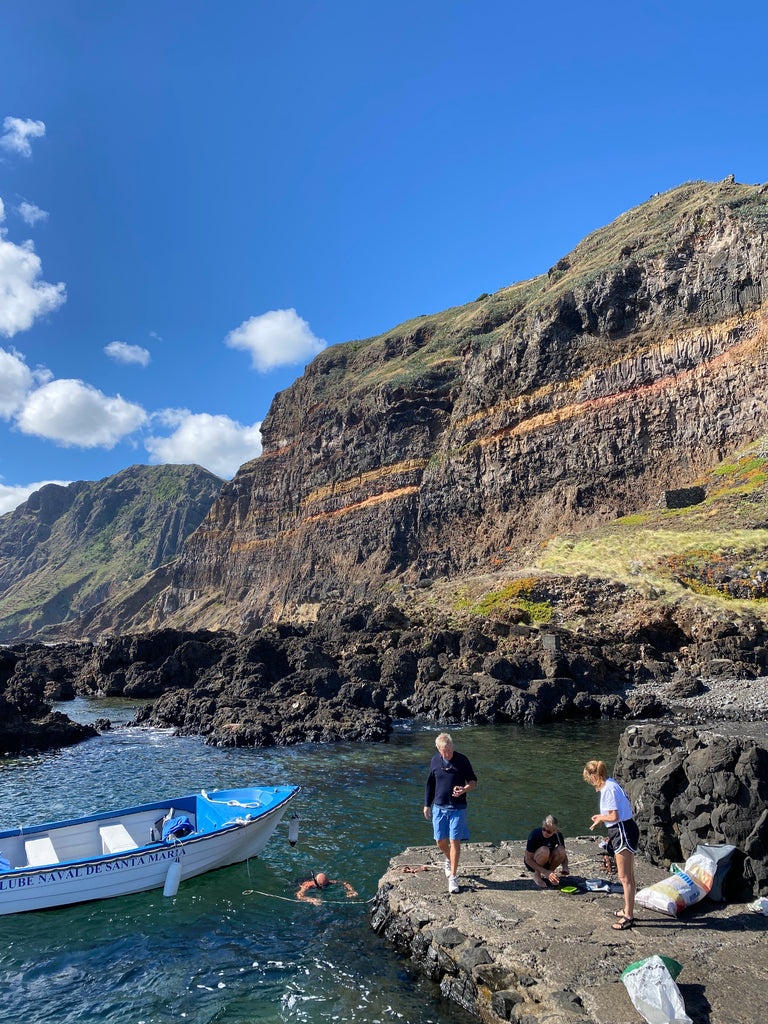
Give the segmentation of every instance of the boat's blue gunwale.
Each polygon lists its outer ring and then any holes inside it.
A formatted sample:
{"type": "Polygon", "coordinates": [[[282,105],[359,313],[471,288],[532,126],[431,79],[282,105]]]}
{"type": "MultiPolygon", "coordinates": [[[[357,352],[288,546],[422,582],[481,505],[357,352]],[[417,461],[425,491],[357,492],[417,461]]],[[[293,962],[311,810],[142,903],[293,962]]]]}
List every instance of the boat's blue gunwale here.
{"type": "Polygon", "coordinates": [[[120,853],[106,854],[95,857],[57,862],[52,864],[32,867],[19,867],[0,872],[2,879],[21,875],[28,876],[85,867],[110,862],[119,862],[161,851],[172,851],[180,846],[184,847],[203,841],[217,838],[230,832],[246,827],[267,816],[263,814],[259,820],[255,818],[248,822],[236,823],[202,834],[195,834],[183,839],[176,839],[173,844],[166,842],[158,842],[131,849],[120,853]]]}
{"type": "MultiPolygon", "coordinates": [[[[97,857],[85,857],[80,860],[62,860],[52,864],[43,864],[33,867],[12,867],[4,871],[0,869],[0,877],[6,879],[33,874],[44,874],[51,871],[65,871],[75,867],[86,867],[90,864],[102,864],[107,861],[114,862],[143,856],[148,853],[157,853],[161,850],[173,850],[215,839],[239,828],[245,828],[267,817],[294,799],[301,791],[301,786],[295,785],[272,786],[270,793],[289,791],[284,799],[256,814],[250,814],[250,820],[232,821],[204,833],[195,833],[173,842],[148,843],[120,853],[104,853],[97,857]]],[[[114,815],[97,814],[92,817],[84,818],[73,818],[71,822],[63,822],[63,824],[103,820],[114,815]]],[[[156,804],[142,804],[136,810],[153,810],[156,804]]],[[[19,832],[15,829],[9,833],[0,833],[0,840],[4,836],[17,837],[19,832]]],[[[159,802],[158,809],[168,806],[168,800],[159,802]]],[[[33,829],[25,829],[25,836],[31,835],[33,829]]],[[[179,798],[174,803],[174,807],[181,802],[185,798],[179,798]]],[[[117,814],[126,814],[130,811],[118,811],[117,814]]]]}
{"type": "MultiPolygon", "coordinates": [[[[35,825],[17,827],[0,831],[0,841],[5,838],[17,838],[22,835],[26,836],[61,828],[98,821],[105,821],[118,817],[153,810],[167,810],[169,806],[182,811],[186,809],[193,810],[198,799],[206,799],[201,792],[185,796],[161,800],[126,808],[35,825]],[[192,807],[184,807],[185,802],[192,803],[192,807]]],[[[255,808],[242,808],[250,812],[255,809],[259,815],[282,805],[286,799],[290,799],[297,794],[301,787],[291,786],[279,786],[275,787],[250,787],[251,790],[275,794],[283,791],[289,795],[277,803],[272,803],[262,811],[255,808]]],[[[210,802],[215,802],[216,790],[206,795],[210,802]]],[[[232,790],[224,790],[220,793],[232,792],[232,790]]],[[[248,790],[244,787],[241,791],[248,790]]]]}
{"type": "MultiPolygon", "coordinates": [[[[30,836],[41,832],[99,821],[107,821],[114,818],[145,811],[167,809],[171,801],[159,801],[113,811],[108,811],[52,822],[43,823],[38,825],[20,826],[0,832],[0,841],[5,838],[18,838],[22,836],[30,836]]],[[[188,798],[176,798],[172,806],[182,808],[182,801],[188,798]]]]}

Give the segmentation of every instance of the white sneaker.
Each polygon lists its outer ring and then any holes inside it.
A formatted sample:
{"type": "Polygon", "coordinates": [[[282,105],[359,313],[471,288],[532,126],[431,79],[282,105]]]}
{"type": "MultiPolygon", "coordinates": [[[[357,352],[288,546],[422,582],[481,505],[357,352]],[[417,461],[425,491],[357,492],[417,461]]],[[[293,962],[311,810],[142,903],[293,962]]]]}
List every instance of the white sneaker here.
{"type": "Polygon", "coordinates": [[[452,894],[459,893],[459,886],[458,879],[454,876],[450,875],[448,879],[448,892],[452,894]]]}
{"type": "Polygon", "coordinates": [[[451,876],[451,869],[450,860],[447,858],[445,858],[444,867],[444,872],[447,879],[451,876]]]}

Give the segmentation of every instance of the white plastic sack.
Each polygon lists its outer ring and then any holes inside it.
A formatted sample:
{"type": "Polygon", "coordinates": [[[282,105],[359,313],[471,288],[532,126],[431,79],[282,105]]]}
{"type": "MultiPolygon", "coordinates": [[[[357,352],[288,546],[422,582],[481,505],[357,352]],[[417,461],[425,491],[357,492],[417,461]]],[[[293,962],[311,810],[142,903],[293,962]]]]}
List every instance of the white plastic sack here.
{"type": "Polygon", "coordinates": [[[693,854],[702,854],[711,858],[715,864],[715,874],[712,886],[708,894],[710,899],[717,902],[723,902],[725,898],[722,891],[724,883],[730,867],[733,856],[737,849],[735,846],[726,844],[713,845],[709,844],[698,844],[693,854]]]}
{"type": "Polygon", "coordinates": [[[622,975],[622,980],[634,1006],[648,1024],[693,1024],[692,1020],[686,1013],[684,1003],[678,988],[666,965],[660,956],[653,956],[636,964],[630,965],[622,975]]]}
{"type": "Polygon", "coordinates": [[[709,856],[699,853],[689,857],[685,863],[685,869],[651,886],[640,890],[636,896],[636,903],[648,909],[655,910],[676,918],[679,911],[698,902],[708,894],[712,886],[716,868],[715,862],[709,856]]]}

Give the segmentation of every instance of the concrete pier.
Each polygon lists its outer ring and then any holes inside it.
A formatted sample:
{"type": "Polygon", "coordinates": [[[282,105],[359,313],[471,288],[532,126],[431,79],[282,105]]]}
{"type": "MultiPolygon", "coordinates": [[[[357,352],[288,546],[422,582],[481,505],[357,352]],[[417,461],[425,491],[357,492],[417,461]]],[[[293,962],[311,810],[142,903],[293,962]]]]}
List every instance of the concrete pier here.
{"type": "MultiPolygon", "coordinates": [[[[448,895],[442,859],[435,847],[410,847],[392,861],[381,881],[372,913],[372,927],[391,941],[413,966],[439,985],[443,994],[490,1024],[643,1024],[619,976],[628,964],[657,953],[671,956],[684,966],[677,983],[694,1024],[762,1024],[768,1017],[768,918],[752,911],[747,904],[718,904],[705,900],[674,919],[637,907],[635,928],[624,931],[612,931],[613,911],[624,906],[621,893],[580,892],[572,895],[537,888],[523,864],[524,842],[470,843],[462,847],[459,895],[448,895]],[[402,869],[428,867],[413,874],[402,869]]],[[[567,840],[572,875],[564,885],[605,876],[593,837],[567,840]]],[[[637,857],[636,872],[638,889],[664,878],[669,873],[637,857]]]]}

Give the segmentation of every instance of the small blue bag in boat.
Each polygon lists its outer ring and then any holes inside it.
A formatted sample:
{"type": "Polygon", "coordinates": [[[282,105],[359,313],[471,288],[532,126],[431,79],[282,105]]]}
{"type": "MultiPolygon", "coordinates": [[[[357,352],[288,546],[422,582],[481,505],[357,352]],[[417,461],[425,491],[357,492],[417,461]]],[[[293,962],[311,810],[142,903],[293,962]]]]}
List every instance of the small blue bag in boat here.
{"type": "Polygon", "coordinates": [[[169,820],[163,825],[162,834],[163,841],[172,841],[177,838],[182,838],[194,832],[194,828],[187,816],[178,816],[169,820]]]}

